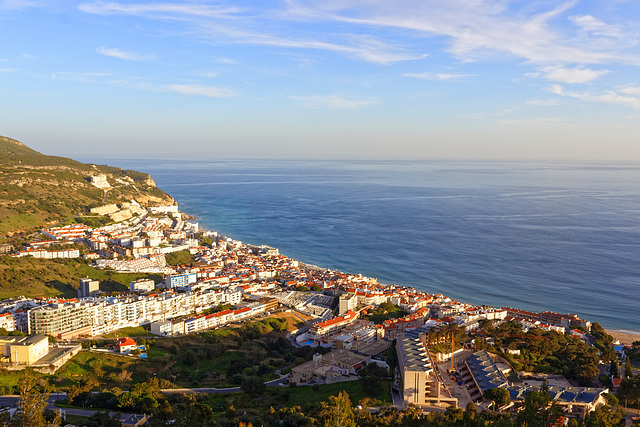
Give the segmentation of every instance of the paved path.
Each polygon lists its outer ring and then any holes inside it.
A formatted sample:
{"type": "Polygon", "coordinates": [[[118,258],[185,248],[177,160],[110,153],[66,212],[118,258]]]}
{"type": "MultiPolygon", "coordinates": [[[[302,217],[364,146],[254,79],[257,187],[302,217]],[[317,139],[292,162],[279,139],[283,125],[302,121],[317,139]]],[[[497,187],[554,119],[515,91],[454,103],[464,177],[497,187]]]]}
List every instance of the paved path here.
{"type": "MultiPolygon", "coordinates": [[[[228,393],[241,392],[241,387],[230,387],[228,388],[189,388],[167,389],[163,389],[160,391],[164,394],[175,394],[179,393],[190,394],[205,394],[228,393]]],[[[285,374],[276,379],[269,381],[265,382],[265,386],[279,386],[285,382],[288,376],[285,374]]]]}

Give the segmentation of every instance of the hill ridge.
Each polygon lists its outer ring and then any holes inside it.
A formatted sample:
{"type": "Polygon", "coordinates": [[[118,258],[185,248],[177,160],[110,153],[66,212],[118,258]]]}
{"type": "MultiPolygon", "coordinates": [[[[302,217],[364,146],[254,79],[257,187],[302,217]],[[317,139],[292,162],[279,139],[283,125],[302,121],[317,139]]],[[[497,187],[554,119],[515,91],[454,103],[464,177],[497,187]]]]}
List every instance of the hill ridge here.
{"type": "Polygon", "coordinates": [[[171,197],[156,187],[155,183],[149,174],[106,165],[86,164],[69,158],[46,155],[32,149],[20,141],[4,136],[0,136],[0,239],[4,236],[14,237],[34,232],[74,215],[86,212],[89,208],[99,206],[106,203],[120,203],[134,200],[144,206],[176,203],[171,197]],[[104,175],[107,185],[101,188],[91,183],[91,176],[104,175]]]}

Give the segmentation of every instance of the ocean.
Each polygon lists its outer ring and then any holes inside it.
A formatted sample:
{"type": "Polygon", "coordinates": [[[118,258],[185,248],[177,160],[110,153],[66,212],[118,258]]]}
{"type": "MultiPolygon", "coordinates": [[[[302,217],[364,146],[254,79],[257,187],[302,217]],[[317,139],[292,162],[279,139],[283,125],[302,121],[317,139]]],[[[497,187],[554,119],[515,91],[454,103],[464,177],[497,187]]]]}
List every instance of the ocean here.
{"type": "Polygon", "coordinates": [[[640,332],[640,165],[632,163],[519,163],[403,161],[202,160],[101,159],[97,163],[150,172],[158,187],[175,197],[182,211],[193,215],[202,227],[247,243],[277,247],[281,253],[309,264],[377,278],[380,283],[407,285],[431,293],[441,293],[460,301],[497,307],[506,306],[535,311],[546,310],[575,314],[611,329],[640,332]]]}

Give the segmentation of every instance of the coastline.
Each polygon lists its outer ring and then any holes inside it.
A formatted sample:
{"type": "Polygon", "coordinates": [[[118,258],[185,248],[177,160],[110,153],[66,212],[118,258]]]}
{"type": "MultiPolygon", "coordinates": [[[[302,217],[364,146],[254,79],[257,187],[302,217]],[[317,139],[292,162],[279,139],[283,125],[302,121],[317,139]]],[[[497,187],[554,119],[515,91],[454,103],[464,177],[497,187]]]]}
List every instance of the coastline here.
{"type": "MultiPolygon", "coordinates": [[[[614,339],[619,341],[621,345],[631,345],[633,342],[640,341],[640,332],[633,331],[629,330],[619,329],[605,329],[606,332],[614,338],[614,339]]],[[[317,265],[307,263],[301,260],[297,260],[300,264],[301,267],[316,271],[327,272],[332,270],[327,268],[321,267],[317,265]]],[[[181,212],[183,216],[187,216],[191,219],[197,219],[197,217],[192,216],[188,214],[181,212]]],[[[382,283],[378,283],[378,285],[385,286],[390,286],[382,283]]],[[[205,231],[211,231],[210,229],[205,231]]],[[[206,229],[201,229],[204,231],[206,229]]]]}
{"type": "Polygon", "coordinates": [[[640,341],[640,333],[631,331],[623,330],[607,330],[605,331],[615,339],[620,341],[620,343],[626,345],[630,345],[636,341],[640,341]]]}

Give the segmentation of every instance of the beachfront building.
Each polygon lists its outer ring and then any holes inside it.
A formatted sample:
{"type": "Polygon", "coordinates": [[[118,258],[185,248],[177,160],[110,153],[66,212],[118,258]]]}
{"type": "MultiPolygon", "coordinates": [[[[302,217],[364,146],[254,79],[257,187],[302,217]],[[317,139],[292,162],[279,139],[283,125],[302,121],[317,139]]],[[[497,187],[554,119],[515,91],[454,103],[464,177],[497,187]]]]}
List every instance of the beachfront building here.
{"type": "Polygon", "coordinates": [[[316,341],[318,341],[331,334],[336,334],[343,330],[348,325],[357,319],[359,314],[353,311],[349,311],[343,316],[336,317],[328,320],[319,322],[311,326],[307,334],[309,339],[316,341]]]}
{"type": "Polygon", "coordinates": [[[346,293],[339,296],[339,309],[338,314],[343,315],[347,313],[356,309],[358,300],[355,293],[346,293]]]}

